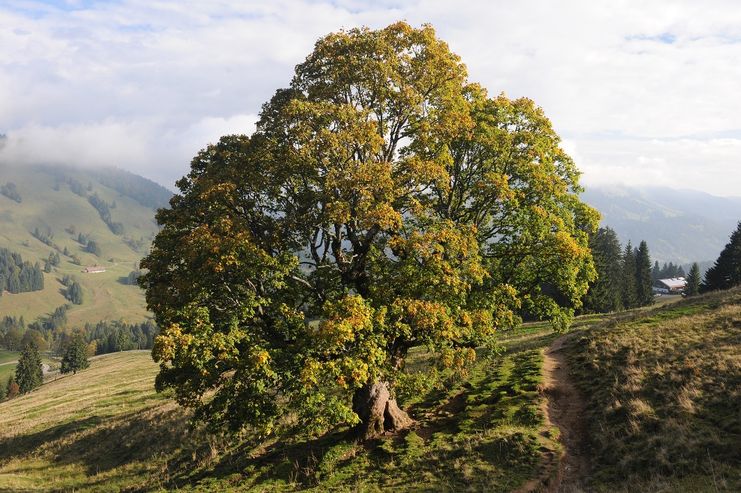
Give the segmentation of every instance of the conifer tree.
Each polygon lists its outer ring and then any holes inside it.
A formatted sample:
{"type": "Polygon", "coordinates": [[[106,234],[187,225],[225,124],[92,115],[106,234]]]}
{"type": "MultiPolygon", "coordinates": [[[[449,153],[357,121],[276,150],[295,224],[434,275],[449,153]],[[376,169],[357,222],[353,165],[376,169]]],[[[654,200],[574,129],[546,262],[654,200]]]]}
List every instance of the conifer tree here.
{"type": "Polygon", "coordinates": [[[79,371],[89,367],[89,362],[87,358],[87,345],[81,336],[77,334],[68,345],[63,356],[61,367],[61,373],[65,374],[71,372],[75,374],[79,371]]]}
{"type": "Polygon", "coordinates": [[[65,297],[73,303],[78,305],[82,304],[83,300],[82,290],[81,285],[77,281],[73,281],[71,285],[67,288],[65,297]]]}
{"type": "Polygon", "coordinates": [[[35,342],[31,341],[25,346],[17,365],[15,372],[20,394],[24,394],[29,392],[40,386],[43,382],[43,374],[41,358],[39,352],[38,347],[35,342]]]}
{"type": "Polygon", "coordinates": [[[701,286],[701,292],[722,289],[727,289],[741,284],[741,222],[739,222],[737,228],[731,235],[729,243],[724,248],[713,266],[706,272],[704,280],[701,286]]]}
{"type": "Polygon", "coordinates": [[[621,246],[615,231],[608,227],[599,229],[597,233],[591,238],[590,245],[598,277],[591,285],[584,301],[585,310],[603,313],[622,309],[621,282],[622,269],[621,258],[621,246]]]}
{"type": "Polygon", "coordinates": [[[647,243],[641,240],[636,255],[635,262],[636,268],[635,272],[636,278],[636,297],[638,306],[646,306],[654,303],[654,298],[652,288],[651,263],[647,243]]]}
{"type": "Polygon", "coordinates": [[[91,239],[92,240],[88,240],[86,247],[86,251],[93,254],[97,256],[101,256],[101,251],[100,247],[97,243],[97,242],[91,239]]]}
{"type": "Polygon", "coordinates": [[[7,281],[7,289],[9,293],[16,294],[21,292],[21,284],[19,276],[17,271],[13,271],[10,275],[7,281]]]}
{"type": "Polygon", "coordinates": [[[653,267],[652,272],[652,279],[654,282],[661,278],[661,268],[659,264],[658,260],[656,260],[653,267]]]}
{"type": "Polygon", "coordinates": [[[688,276],[686,280],[687,282],[685,290],[685,294],[689,296],[693,296],[698,294],[699,292],[701,280],[700,275],[699,266],[697,262],[694,262],[691,267],[688,276]]]}
{"type": "Polygon", "coordinates": [[[625,247],[622,259],[622,300],[623,308],[628,309],[633,308],[637,306],[636,275],[636,262],[634,250],[630,241],[629,240],[625,247]]]}

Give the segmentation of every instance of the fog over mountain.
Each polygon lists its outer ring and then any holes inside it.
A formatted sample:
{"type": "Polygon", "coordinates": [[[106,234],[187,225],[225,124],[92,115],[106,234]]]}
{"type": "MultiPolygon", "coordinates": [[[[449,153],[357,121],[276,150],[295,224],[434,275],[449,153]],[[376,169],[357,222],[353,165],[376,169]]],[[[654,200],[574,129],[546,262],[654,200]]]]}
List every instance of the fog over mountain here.
{"type": "Polygon", "coordinates": [[[591,186],[582,195],[583,200],[602,212],[602,225],[614,228],[623,244],[629,239],[636,246],[643,238],[647,241],[652,259],[661,262],[687,263],[715,260],[728,240],[731,233],[741,219],[741,197],[720,197],[692,190],[678,190],[662,187],[591,186]]]}

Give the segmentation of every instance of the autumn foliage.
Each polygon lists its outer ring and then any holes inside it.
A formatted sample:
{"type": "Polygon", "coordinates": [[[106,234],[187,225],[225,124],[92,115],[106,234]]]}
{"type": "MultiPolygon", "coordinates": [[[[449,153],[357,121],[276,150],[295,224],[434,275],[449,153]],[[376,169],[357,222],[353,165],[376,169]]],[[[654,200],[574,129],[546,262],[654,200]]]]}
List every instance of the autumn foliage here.
{"type": "Polygon", "coordinates": [[[446,367],[463,367],[476,358],[476,348],[491,342],[500,328],[515,326],[523,316],[552,319],[557,326],[566,325],[595,274],[587,241],[599,216],[579,200],[578,172],[542,110],[527,99],[490,98],[478,84],[468,82],[465,67],[428,25],[418,30],[400,22],[381,30],[355,29],[325,36],[296,71],[292,82],[265,104],[253,136],[226,136],[194,157],[190,173],[178,182],[180,193],[156,217],[162,228],[142,266],[149,270],[140,280],[161,330],[152,355],[161,364],[157,389],[173,388],[180,403],[196,408],[197,416],[216,426],[257,426],[269,432],[290,412],[306,431],[318,433],[338,424],[357,424],[364,438],[411,422],[394,400],[394,385],[411,347],[424,346],[446,367]]]}

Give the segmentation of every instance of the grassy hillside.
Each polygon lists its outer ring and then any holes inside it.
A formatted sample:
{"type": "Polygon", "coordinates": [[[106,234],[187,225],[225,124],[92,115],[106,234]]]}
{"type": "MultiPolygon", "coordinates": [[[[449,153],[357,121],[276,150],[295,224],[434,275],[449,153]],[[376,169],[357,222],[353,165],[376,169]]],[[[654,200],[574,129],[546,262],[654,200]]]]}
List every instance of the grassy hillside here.
{"type": "MultiPolygon", "coordinates": [[[[580,391],[584,412],[576,417],[583,422],[583,477],[577,479],[590,491],[739,491],[740,419],[738,412],[740,381],[741,290],[632,312],[579,318],[570,334],[557,335],[541,323],[502,336],[503,349],[496,354],[480,353],[478,362],[467,375],[440,379],[437,384],[399,396],[417,423],[413,430],[357,445],[341,430],[313,441],[294,428],[265,440],[247,432],[236,441],[207,435],[201,430],[187,428],[187,413],[151,388],[157,369],[146,352],[120,353],[94,358],[90,370],[53,381],[27,396],[0,404],[0,491],[141,491],[177,489],[183,491],[537,491],[558,486],[572,450],[559,442],[563,423],[555,420],[553,377],[552,347],[563,346],[568,377],[580,391]]],[[[409,372],[429,371],[425,353],[415,353],[409,372]]]]}
{"type": "Polygon", "coordinates": [[[264,441],[247,434],[240,443],[230,443],[186,427],[186,413],[151,389],[156,369],[147,352],[126,352],[94,358],[90,370],[55,380],[28,395],[0,404],[0,491],[102,491],[175,489],[199,491],[327,491],[378,491],[381,487],[406,491],[432,490],[439,491],[510,491],[539,475],[558,453],[557,433],[544,424],[538,390],[541,355],[537,349],[505,355],[494,363],[484,358],[466,380],[454,381],[407,399],[419,424],[414,431],[363,445],[354,444],[342,430],[321,439],[307,441],[300,432],[264,441]]]}
{"type": "Polygon", "coordinates": [[[586,400],[588,436],[592,461],[592,487],[604,491],[741,491],[741,289],[723,293],[715,293],[694,299],[620,323],[609,323],[577,336],[569,352],[573,375],[586,400]]]}
{"type": "Polygon", "coordinates": [[[37,167],[7,167],[0,167],[0,184],[13,182],[22,199],[20,203],[0,194],[0,246],[21,254],[25,260],[41,263],[55,248],[42,242],[32,234],[36,229],[50,236],[61,258],[61,264],[45,277],[45,290],[37,292],[0,296],[0,315],[24,316],[27,322],[50,313],[57,307],[67,302],[59,279],[66,274],[75,276],[83,287],[84,301],[82,305],[74,305],[67,315],[71,324],[121,318],[130,322],[138,322],[146,317],[142,292],[136,287],[119,282],[132,271],[145,253],[156,231],[153,204],[162,204],[169,192],[153,183],[121,171],[109,170],[105,173],[81,170],[37,167]],[[94,193],[109,204],[116,204],[110,209],[111,221],[123,224],[123,234],[114,234],[87,198],[94,193]],[[92,239],[99,245],[101,252],[99,256],[87,252],[77,240],[80,233],[92,239]],[[91,265],[102,265],[107,272],[98,274],[82,274],[82,268],[91,265]],[[82,265],[72,263],[72,255],[77,256],[82,265]],[[133,184],[139,184],[138,193],[132,192],[133,184]],[[60,253],[66,248],[70,256],[60,253]]]}
{"type": "Polygon", "coordinates": [[[89,369],[76,375],[60,377],[28,395],[0,404],[0,491],[70,491],[85,487],[95,491],[119,491],[121,486],[134,487],[151,483],[163,466],[157,457],[160,443],[171,444],[177,435],[172,435],[172,425],[180,422],[169,418],[180,413],[154,392],[152,383],[157,368],[146,350],[101,356],[93,359],[89,369]]]}

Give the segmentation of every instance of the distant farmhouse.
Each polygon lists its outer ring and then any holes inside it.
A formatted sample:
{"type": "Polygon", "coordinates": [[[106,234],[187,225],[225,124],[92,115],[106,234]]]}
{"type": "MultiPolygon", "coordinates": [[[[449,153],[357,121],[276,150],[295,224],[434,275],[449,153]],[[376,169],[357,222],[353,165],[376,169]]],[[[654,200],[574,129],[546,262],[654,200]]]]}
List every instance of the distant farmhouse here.
{"type": "Polygon", "coordinates": [[[85,268],[82,272],[85,273],[102,273],[107,271],[104,267],[95,265],[97,266],[89,266],[85,268]]]}
{"type": "Polygon", "coordinates": [[[681,294],[684,290],[686,286],[687,282],[684,277],[676,277],[678,278],[661,279],[657,280],[654,284],[653,289],[654,294],[681,294]]]}

